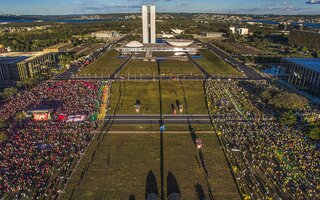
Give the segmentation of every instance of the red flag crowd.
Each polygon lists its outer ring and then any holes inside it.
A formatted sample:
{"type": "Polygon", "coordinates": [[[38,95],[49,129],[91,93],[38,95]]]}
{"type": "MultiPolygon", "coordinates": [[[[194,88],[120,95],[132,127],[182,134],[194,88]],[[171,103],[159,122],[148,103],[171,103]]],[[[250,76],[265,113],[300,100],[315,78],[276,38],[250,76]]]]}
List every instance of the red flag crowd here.
{"type": "Polygon", "coordinates": [[[90,116],[98,111],[97,104],[99,100],[99,88],[103,82],[97,81],[50,81],[52,80],[41,83],[31,90],[23,92],[0,107],[0,120],[4,121],[8,124],[8,128],[3,131],[6,136],[6,140],[0,143],[0,198],[6,195],[17,199],[22,197],[36,199],[48,195],[53,196],[58,194],[57,187],[63,185],[70,172],[83,153],[93,136],[93,132],[97,126],[97,122],[88,120],[90,116]],[[35,121],[31,118],[24,117],[20,118],[16,118],[16,113],[39,109],[50,109],[52,117],[50,121],[35,121]],[[71,115],[81,115],[86,116],[86,120],[79,122],[67,122],[66,118],[71,115]]]}

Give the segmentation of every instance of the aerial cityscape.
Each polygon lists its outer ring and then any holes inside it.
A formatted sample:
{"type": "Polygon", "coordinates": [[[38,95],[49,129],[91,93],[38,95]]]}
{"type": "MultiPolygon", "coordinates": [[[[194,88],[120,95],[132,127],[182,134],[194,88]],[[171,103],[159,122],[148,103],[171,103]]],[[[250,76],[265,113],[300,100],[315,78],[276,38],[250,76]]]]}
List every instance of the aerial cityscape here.
{"type": "Polygon", "coordinates": [[[208,200],[313,200],[320,199],[320,0],[247,1],[241,0],[206,0],[192,1],[168,0],[148,1],[130,0],[106,1],[98,0],[16,1],[0,1],[0,200],[52,199],[65,200],[208,200]]]}

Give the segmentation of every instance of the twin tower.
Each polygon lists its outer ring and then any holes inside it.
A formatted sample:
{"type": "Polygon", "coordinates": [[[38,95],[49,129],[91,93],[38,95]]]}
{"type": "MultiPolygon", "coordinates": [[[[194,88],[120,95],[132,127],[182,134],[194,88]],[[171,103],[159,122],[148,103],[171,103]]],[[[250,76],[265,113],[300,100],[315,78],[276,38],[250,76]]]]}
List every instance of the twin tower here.
{"type": "Polygon", "coordinates": [[[143,36],[143,43],[156,43],[156,27],[155,23],[156,23],[155,5],[142,5],[142,18],[143,36]]]}

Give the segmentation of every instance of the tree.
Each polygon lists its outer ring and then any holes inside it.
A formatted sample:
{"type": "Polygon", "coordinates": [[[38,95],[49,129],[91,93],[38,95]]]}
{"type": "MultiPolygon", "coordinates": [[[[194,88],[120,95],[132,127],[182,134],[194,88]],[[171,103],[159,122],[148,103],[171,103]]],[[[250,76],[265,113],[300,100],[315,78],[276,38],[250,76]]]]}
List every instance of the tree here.
{"type": "Polygon", "coordinates": [[[286,111],[288,112],[284,112],[281,117],[281,121],[283,125],[288,126],[292,126],[296,125],[297,121],[297,116],[291,111],[286,111]]]}
{"type": "Polygon", "coordinates": [[[189,34],[185,34],[184,33],[180,34],[175,38],[180,39],[193,39],[193,35],[189,34]]]}
{"type": "Polygon", "coordinates": [[[306,52],[308,51],[308,48],[305,46],[301,48],[301,51],[306,52]]]}
{"type": "Polygon", "coordinates": [[[312,125],[314,126],[309,126],[307,131],[307,135],[312,139],[316,140],[320,140],[320,126],[318,125],[312,125]]]}
{"type": "Polygon", "coordinates": [[[270,100],[277,94],[280,92],[276,89],[274,88],[268,88],[262,92],[261,96],[264,100],[268,102],[270,100]]]}
{"type": "Polygon", "coordinates": [[[18,92],[17,88],[13,87],[8,87],[10,88],[5,88],[2,94],[3,98],[6,99],[10,98],[18,92]]]}
{"type": "Polygon", "coordinates": [[[6,135],[5,134],[0,132],[0,142],[7,140],[6,139],[6,135]]]}
{"type": "Polygon", "coordinates": [[[269,103],[275,107],[275,108],[287,110],[295,110],[299,111],[306,110],[306,109],[308,106],[308,100],[305,98],[299,95],[292,93],[280,93],[276,95],[270,101],[269,99],[269,103]]]}
{"type": "Polygon", "coordinates": [[[7,126],[7,125],[4,121],[0,121],[0,129],[8,127],[7,126]]]}

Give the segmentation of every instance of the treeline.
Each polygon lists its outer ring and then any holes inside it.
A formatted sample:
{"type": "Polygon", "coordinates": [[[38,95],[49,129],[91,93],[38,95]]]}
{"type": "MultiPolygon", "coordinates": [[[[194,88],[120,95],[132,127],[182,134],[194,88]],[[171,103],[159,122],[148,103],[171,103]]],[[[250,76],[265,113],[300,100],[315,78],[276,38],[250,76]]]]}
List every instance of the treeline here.
{"type": "Polygon", "coordinates": [[[306,47],[315,50],[320,50],[320,33],[305,31],[299,31],[295,30],[290,32],[289,40],[289,44],[293,46],[302,47],[306,47]]]}
{"type": "Polygon", "coordinates": [[[0,43],[6,47],[10,47],[12,51],[28,52],[31,51],[41,51],[43,48],[60,43],[71,41],[77,45],[79,41],[72,36],[79,35],[83,35],[88,34],[92,32],[103,30],[116,30],[122,33],[127,33],[139,27],[139,22],[134,20],[123,20],[121,21],[113,21],[100,23],[72,24],[64,24],[54,25],[46,30],[22,31],[21,32],[7,33],[0,34],[0,43]]]}
{"type": "Polygon", "coordinates": [[[157,31],[158,33],[163,32],[171,32],[171,29],[181,29],[185,31],[185,34],[199,34],[203,32],[223,32],[228,33],[229,28],[230,24],[228,23],[223,23],[221,22],[217,23],[211,22],[207,24],[208,23],[195,22],[194,20],[177,18],[179,19],[172,19],[157,23],[157,31]]]}

